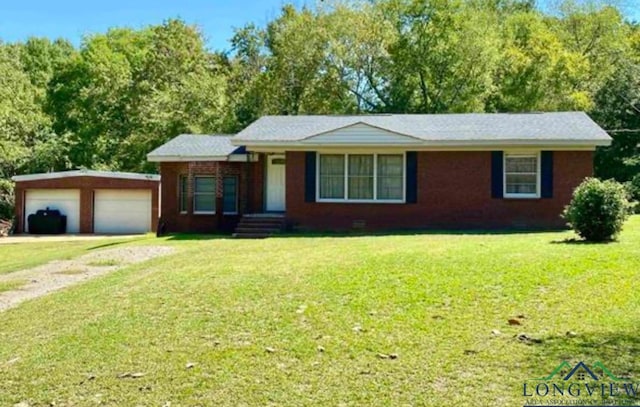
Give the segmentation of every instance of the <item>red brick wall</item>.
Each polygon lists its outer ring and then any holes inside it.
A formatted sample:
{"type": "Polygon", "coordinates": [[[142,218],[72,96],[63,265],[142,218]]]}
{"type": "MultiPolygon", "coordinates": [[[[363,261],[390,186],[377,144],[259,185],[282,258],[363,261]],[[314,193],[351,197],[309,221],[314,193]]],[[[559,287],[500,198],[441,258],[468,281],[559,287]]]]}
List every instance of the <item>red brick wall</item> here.
{"type": "Polygon", "coordinates": [[[151,219],[152,231],[156,230],[159,211],[159,188],[160,182],[151,180],[136,180],[80,176],[75,177],[52,179],[45,179],[30,181],[25,181],[17,182],[15,188],[15,215],[18,223],[16,231],[26,232],[24,229],[24,201],[27,189],[80,189],[80,233],[93,233],[93,204],[94,190],[99,189],[150,189],[152,192],[152,202],[151,219]]]}
{"type": "Polygon", "coordinates": [[[242,213],[262,212],[263,178],[263,160],[251,163],[241,162],[173,162],[161,163],[160,168],[162,179],[161,195],[162,209],[161,218],[166,232],[181,232],[212,233],[218,231],[230,231],[234,229],[242,213]],[[238,215],[222,215],[221,211],[214,215],[193,214],[193,177],[198,175],[212,175],[218,177],[216,208],[222,208],[222,176],[238,176],[238,215]],[[179,210],[179,177],[183,175],[189,177],[188,188],[188,199],[187,212],[181,214],[179,210]]]}
{"type": "Polygon", "coordinates": [[[452,229],[475,228],[507,228],[520,227],[543,228],[560,228],[566,224],[559,216],[564,207],[570,200],[573,189],[586,177],[593,174],[593,152],[583,151],[554,151],[554,183],[553,198],[543,199],[492,199],[491,194],[491,152],[487,151],[472,152],[418,152],[418,187],[417,204],[309,203],[304,202],[305,152],[287,152],[287,173],[286,204],[287,220],[296,228],[304,230],[345,230],[353,228],[353,222],[363,222],[367,230],[438,228],[452,229]]]}

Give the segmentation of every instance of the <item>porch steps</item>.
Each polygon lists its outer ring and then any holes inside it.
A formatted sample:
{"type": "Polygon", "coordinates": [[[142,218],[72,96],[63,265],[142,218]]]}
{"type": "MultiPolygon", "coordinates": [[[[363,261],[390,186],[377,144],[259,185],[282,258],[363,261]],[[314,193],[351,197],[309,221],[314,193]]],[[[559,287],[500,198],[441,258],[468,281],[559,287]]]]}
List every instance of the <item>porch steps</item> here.
{"type": "Polygon", "coordinates": [[[242,217],[235,230],[232,236],[235,238],[249,238],[254,239],[265,238],[283,232],[285,225],[285,219],[284,215],[278,214],[247,214],[242,217]]]}

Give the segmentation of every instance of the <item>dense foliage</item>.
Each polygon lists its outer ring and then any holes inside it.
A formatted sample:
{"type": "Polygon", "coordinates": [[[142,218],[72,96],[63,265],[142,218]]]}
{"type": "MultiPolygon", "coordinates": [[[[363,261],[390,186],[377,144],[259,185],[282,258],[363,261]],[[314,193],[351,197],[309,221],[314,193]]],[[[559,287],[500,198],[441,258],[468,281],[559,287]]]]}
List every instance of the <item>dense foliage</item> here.
{"type": "Polygon", "coordinates": [[[630,215],[632,206],[628,200],[628,192],[622,184],[612,180],[601,181],[595,178],[589,178],[576,188],[571,201],[565,210],[563,216],[578,235],[588,241],[599,242],[614,239],[622,229],[624,223],[630,215]]]}
{"type": "Polygon", "coordinates": [[[21,43],[0,43],[0,180],[15,174],[84,167],[137,171],[155,171],[154,166],[145,162],[145,154],[181,132],[211,133],[236,132],[263,114],[278,114],[487,112],[585,110],[616,139],[612,147],[597,152],[596,175],[628,182],[640,169],[640,26],[627,20],[615,6],[578,6],[569,0],[552,13],[539,11],[530,0],[381,0],[377,1],[319,2],[316,8],[297,9],[288,5],[263,28],[250,24],[235,31],[228,51],[210,51],[200,30],[177,19],[141,29],[118,28],[86,37],[78,48],[66,41],[31,38],[21,43]]]}

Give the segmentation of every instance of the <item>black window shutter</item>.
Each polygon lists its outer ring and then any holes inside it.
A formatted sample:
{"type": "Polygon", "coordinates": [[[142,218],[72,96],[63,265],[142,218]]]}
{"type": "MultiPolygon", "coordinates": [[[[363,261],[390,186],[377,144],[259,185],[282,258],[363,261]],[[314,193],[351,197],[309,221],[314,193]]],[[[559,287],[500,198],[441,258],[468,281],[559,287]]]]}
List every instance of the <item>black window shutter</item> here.
{"type": "Polygon", "coordinates": [[[553,198],[553,151],[541,151],[541,198],[553,198]]]}
{"type": "Polygon", "coordinates": [[[316,202],[316,152],[311,151],[305,153],[305,202],[316,202]]]}
{"type": "Polygon", "coordinates": [[[503,198],[503,191],[504,187],[503,182],[504,177],[503,170],[503,151],[492,151],[491,158],[491,184],[492,198],[503,198]]]}
{"type": "Polygon", "coordinates": [[[417,152],[410,151],[406,153],[406,203],[417,203],[417,175],[418,171],[417,152]]]}

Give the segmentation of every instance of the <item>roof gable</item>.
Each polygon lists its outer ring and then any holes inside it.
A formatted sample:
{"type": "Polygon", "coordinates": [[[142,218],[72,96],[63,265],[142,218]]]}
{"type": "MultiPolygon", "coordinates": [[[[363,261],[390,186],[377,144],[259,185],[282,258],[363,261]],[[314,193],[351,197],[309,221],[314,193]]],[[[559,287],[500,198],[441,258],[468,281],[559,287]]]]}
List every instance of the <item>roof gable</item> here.
{"type": "Polygon", "coordinates": [[[339,145],[388,145],[417,144],[422,142],[417,138],[371,125],[363,121],[361,121],[341,128],[310,136],[302,140],[302,144],[326,145],[324,144],[339,145]]]}

